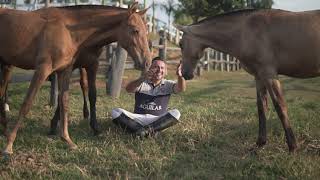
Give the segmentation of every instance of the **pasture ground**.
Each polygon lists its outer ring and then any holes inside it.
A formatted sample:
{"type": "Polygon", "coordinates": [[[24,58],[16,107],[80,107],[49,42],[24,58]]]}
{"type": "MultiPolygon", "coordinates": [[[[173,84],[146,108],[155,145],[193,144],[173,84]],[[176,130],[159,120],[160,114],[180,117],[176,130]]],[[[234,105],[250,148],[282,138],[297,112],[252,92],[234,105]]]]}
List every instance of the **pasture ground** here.
{"type": "MultiPolygon", "coordinates": [[[[47,134],[50,120],[54,111],[48,106],[49,88],[49,83],[42,87],[29,114],[25,120],[14,145],[14,154],[9,161],[4,161],[1,155],[0,172],[0,179],[141,179],[290,179],[318,179],[320,175],[320,78],[302,80],[285,77],[280,77],[284,87],[286,99],[289,106],[289,115],[292,126],[299,144],[299,150],[295,155],[289,154],[285,140],[283,129],[270,101],[267,124],[268,142],[264,148],[254,149],[258,128],[254,79],[244,71],[226,73],[216,72],[205,73],[202,77],[188,82],[188,90],[180,95],[173,95],[169,106],[177,108],[182,112],[181,123],[163,132],[160,137],[141,140],[125,133],[111,122],[110,115],[111,108],[122,107],[129,110],[133,109],[134,95],[123,92],[120,98],[114,100],[105,95],[104,77],[99,77],[99,83],[97,102],[97,117],[102,129],[101,135],[97,137],[93,136],[87,121],[82,116],[82,98],[79,85],[75,83],[70,87],[69,131],[72,139],[78,146],[78,150],[70,151],[65,144],[57,137],[49,138],[47,134]]],[[[11,111],[8,116],[11,122],[16,120],[18,109],[26,92],[29,83],[10,84],[9,91],[11,111]]],[[[125,82],[137,76],[139,72],[131,70],[125,72],[125,82]]],[[[5,138],[0,135],[0,148],[5,146],[5,138]]],[[[174,73],[171,69],[168,78],[175,78],[174,73]]]]}

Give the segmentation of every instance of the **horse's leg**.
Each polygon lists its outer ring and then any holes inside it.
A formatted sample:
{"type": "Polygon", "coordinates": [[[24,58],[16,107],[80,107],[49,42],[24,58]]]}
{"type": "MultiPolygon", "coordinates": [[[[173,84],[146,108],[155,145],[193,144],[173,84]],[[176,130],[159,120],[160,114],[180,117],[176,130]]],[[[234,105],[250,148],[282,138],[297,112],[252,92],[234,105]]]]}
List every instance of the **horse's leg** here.
{"type": "Polygon", "coordinates": [[[86,68],[88,77],[89,91],[90,112],[90,125],[93,130],[95,135],[99,134],[100,133],[99,126],[96,119],[96,75],[98,68],[98,62],[97,62],[91,66],[89,67],[91,68],[86,68]]]}
{"type": "Polygon", "coordinates": [[[256,144],[260,147],[266,144],[267,139],[266,128],[266,115],[268,103],[267,102],[267,90],[265,86],[262,81],[257,78],[256,77],[256,82],[257,100],[257,104],[259,120],[259,133],[258,138],[256,144]]]}
{"type": "Polygon", "coordinates": [[[88,81],[87,74],[86,70],[83,68],[79,68],[80,74],[80,84],[83,96],[83,115],[85,119],[88,119],[89,115],[89,112],[87,104],[88,85],[88,81]]]}
{"type": "Polygon", "coordinates": [[[10,110],[8,102],[8,91],[7,90],[8,86],[6,86],[4,97],[4,100],[5,104],[4,108],[6,112],[9,112],[10,110]]]}
{"type": "Polygon", "coordinates": [[[1,73],[0,90],[0,122],[2,125],[4,129],[3,132],[4,135],[7,135],[7,122],[8,124],[6,117],[6,111],[5,106],[7,102],[6,94],[7,90],[7,86],[9,81],[11,77],[11,72],[12,66],[6,65],[1,65],[1,73]]]}
{"type": "Polygon", "coordinates": [[[70,66],[65,69],[61,71],[58,72],[58,83],[59,91],[58,102],[60,117],[60,124],[61,136],[62,140],[66,141],[67,142],[70,149],[75,149],[77,148],[76,144],[73,143],[69,135],[68,130],[68,107],[69,93],[68,95],[69,88],[69,84],[70,78],[72,71],[72,66],[70,66]]]}
{"type": "MultiPolygon", "coordinates": [[[[84,103],[83,106],[83,114],[84,118],[88,118],[89,114],[89,112],[86,99],[88,89],[87,74],[84,68],[79,68],[80,74],[80,85],[82,90],[84,103]]],[[[49,135],[56,135],[56,131],[58,123],[60,116],[60,112],[59,107],[60,109],[59,102],[53,118],[52,119],[50,125],[50,130],[48,134],[49,135]]]]}
{"type": "Polygon", "coordinates": [[[7,137],[7,144],[3,152],[5,154],[10,154],[14,153],[12,148],[16,137],[17,132],[20,127],[22,123],[22,120],[30,110],[32,104],[35,96],[37,92],[41,86],[47,78],[52,71],[51,66],[51,64],[42,64],[36,70],[31,81],[27,94],[20,109],[17,121],[12,131],[7,137]]]}
{"type": "Polygon", "coordinates": [[[48,134],[49,136],[52,135],[56,135],[57,133],[56,131],[58,123],[60,116],[60,107],[59,102],[55,111],[54,117],[51,119],[50,124],[50,130],[48,134]]]}
{"type": "Polygon", "coordinates": [[[296,140],[293,132],[290,125],[287,110],[287,108],[279,80],[275,79],[267,79],[266,82],[266,86],[272,100],[277,113],[282,123],[285,133],[287,142],[289,149],[290,152],[294,152],[297,148],[296,140]]]}

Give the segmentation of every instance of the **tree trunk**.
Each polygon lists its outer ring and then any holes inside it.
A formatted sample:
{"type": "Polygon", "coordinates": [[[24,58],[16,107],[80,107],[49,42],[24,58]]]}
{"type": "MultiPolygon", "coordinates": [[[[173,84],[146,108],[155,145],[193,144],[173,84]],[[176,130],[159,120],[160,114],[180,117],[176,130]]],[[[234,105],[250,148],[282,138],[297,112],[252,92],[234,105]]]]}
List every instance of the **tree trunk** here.
{"type": "Polygon", "coordinates": [[[118,44],[116,51],[116,58],[113,58],[111,64],[111,69],[109,72],[108,79],[108,83],[107,94],[114,98],[118,98],[120,95],[121,90],[122,78],[124,71],[125,66],[125,62],[127,58],[127,51],[124,49],[119,45],[118,44]]]}
{"type": "Polygon", "coordinates": [[[50,5],[50,0],[45,0],[45,8],[48,8],[50,5]]]}
{"type": "Polygon", "coordinates": [[[16,9],[17,1],[18,0],[13,0],[13,5],[15,10],[16,9]]]}
{"type": "Polygon", "coordinates": [[[154,0],[153,0],[152,9],[152,32],[155,33],[156,32],[156,28],[155,15],[155,5],[154,0]]]}
{"type": "Polygon", "coordinates": [[[171,37],[171,13],[169,13],[168,24],[169,22],[168,27],[168,37],[170,41],[172,40],[171,37]]]}

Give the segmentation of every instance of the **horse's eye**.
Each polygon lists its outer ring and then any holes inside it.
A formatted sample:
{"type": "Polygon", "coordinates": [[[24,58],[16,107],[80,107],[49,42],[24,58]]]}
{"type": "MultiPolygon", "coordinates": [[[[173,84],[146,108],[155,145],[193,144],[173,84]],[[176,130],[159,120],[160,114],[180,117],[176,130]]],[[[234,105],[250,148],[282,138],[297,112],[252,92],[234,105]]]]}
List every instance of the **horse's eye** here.
{"type": "Polygon", "coordinates": [[[181,49],[183,49],[182,44],[183,43],[179,42],[179,45],[181,49]]]}
{"type": "Polygon", "coordinates": [[[137,29],[133,29],[132,32],[134,34],[139,34],[139,30],[137,29]]]}

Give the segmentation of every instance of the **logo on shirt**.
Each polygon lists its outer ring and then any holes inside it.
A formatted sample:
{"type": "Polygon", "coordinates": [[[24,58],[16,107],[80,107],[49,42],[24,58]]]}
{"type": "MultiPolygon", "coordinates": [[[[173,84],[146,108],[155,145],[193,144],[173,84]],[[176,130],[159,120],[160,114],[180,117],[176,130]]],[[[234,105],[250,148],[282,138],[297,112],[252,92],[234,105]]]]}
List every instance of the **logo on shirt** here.
{"type": "Polygon", "coordinates": [[[145,110],[149,110],[158,111],[162,109],[161,105],[157,106],[157,104],[153,102],[151,102],[147,104],[140,104],[140,106],[139,107],[145,110]]]}

